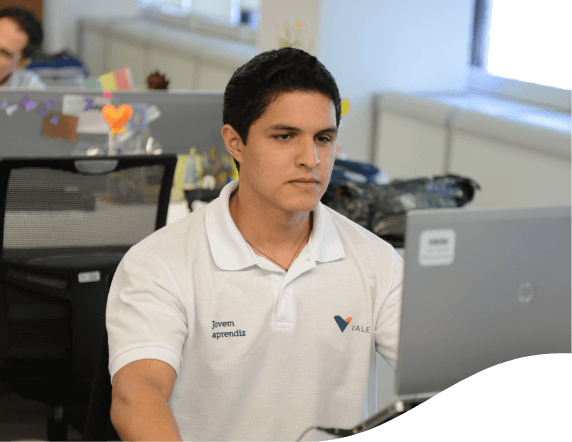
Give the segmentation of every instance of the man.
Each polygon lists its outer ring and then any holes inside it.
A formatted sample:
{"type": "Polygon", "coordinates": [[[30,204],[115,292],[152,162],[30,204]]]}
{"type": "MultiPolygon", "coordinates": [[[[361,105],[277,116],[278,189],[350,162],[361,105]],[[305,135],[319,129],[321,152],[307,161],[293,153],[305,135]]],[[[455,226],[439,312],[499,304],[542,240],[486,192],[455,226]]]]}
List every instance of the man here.
{"type": "MultiPolygon", "coordinates": [[[[115,273],[108,300],[106,316],[110,350],[110,370],[113,386],[111,420],[123,440],[296,440],[309,426],[351,428],[376,411],[376,349],[395,367],[400,316],[403,261],[390,245],[355,223],[320,203],[333,169],[341,107],[340,96],[334,78],[316,58],[299,49],[285,48],[258,55],[235,72],[225,90],[222,136],[239,169],[241,178],[226,185],[217,199],[204,208],[152,234],[129,250],[115,273]]],[[[331,436],[316,432],[312,438],[331,436]]]]}
{"type": "Polygon", "coordinates": [[[0,87],[17,87],[31,89],[46,89],[45,85],[37,74],[24,70],[41,46],[43,37],[43,32],[41,23],[31,11],[14,7],[0,10],[0,87]]]}

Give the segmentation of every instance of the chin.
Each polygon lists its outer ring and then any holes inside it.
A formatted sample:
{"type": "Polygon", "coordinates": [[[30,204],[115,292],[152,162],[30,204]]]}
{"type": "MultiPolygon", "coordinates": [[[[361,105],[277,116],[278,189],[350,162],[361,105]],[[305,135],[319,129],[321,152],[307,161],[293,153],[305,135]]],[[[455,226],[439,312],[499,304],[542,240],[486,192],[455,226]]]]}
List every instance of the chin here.
{"type": "Polygon", "coordinates": [[[308,201],[299,201],[298,203],[294,203],[286,207],[282,206],[286,209],[293,212],[310,212],[315,210],[320,200],[319,198],[308,198],[308,201]]]}

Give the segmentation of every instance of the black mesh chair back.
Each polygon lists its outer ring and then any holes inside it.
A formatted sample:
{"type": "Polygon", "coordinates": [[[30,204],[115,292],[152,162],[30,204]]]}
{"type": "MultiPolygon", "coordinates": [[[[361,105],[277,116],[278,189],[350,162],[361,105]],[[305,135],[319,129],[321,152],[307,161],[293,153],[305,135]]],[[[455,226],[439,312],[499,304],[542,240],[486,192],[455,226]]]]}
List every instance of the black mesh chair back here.
{"type": "Polygon", "coordinates": [[[48,256],[77,254],[111,250],[124,251],[151,233],[166,221],[166,211],[159,207],[160,193],[163,178],[168,178],[167,170],[171,157],[137,156],[102,160],[91,158],[39,159],[27,159],[1,160],[0,167],[3,220],[2,224],[1,255],[4,260],[15,262],[40,263],[48,256]]]}
{"type": "MultiPolygon", "coordinates": [[[[88,405],[86,411],[86,418],[82,433],[82,441],[119,441],[120,439],[111,421],[112,386],[109,368],[109,358],[108,335],[106,327],[104,327],[93,379],[88,405]]],[[[110,287],[114,271],[108,281],[108,288],[110,287]]]]}
{"type": "Polygon", "coordinates": [[[124,254],[130,247],[166,224],[167,213],[177,155],[146,155],[140,156],[41,158],[5,158],[0,160],[0,379],[23,396],[57,406],[87,404],[105,321],[108,280],[124,254]]]}

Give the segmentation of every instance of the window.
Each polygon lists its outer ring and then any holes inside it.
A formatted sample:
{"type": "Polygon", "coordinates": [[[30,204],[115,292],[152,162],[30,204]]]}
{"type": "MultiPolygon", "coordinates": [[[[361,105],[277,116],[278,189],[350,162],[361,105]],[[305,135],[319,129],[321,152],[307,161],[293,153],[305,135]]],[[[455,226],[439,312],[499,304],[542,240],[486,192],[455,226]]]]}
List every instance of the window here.
{"type": "Polygon", "coordinates": [[[570,90],[572,86],[572,65],[569,60],[569,49],[572,33],[569,21],[572,10],[572,2],[568,0],[545,0],[541,1],[518,0],[475,0],[475,13],[471,59],[472,75],[469,87],[509,95],[517,99],[534,102],[570,112],[570,90]]]}
{"type": "Polygon", "coordinates": [[[140,6],[143,9],[159,11],[161,13],[176,16],[202,15],[219,22],[229,24],[233,26],[242,25],[246,25],[253,28],[258,28],[258,12],[259,0],[139,0],[140,6]]]}
{"type": "Polygon", "coordinates": [[[163,13],[175,15],[185,15],[191,12],[191,0],[140,0],[140,7],[145,8],[150,8],[155,9],[163,13]]]}

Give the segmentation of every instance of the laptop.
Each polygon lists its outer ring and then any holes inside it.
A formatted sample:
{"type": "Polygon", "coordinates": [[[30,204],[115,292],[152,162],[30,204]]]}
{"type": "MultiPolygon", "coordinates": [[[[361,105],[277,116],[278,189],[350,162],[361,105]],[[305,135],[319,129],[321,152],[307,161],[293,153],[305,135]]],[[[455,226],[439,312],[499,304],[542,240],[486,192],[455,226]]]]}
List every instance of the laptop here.
{"type": "Polygon", "coordinates": [[[492,366],[518,358],[539,354],[571,353],[571,207],[562,207],[474,210],[465,208],[412,210],[406,215],[405,272],[399,350],[396,371],[394,400],[390,405],[351,430],[353,434],[370,429],[396,417],[462,380],[492,366]]]}

